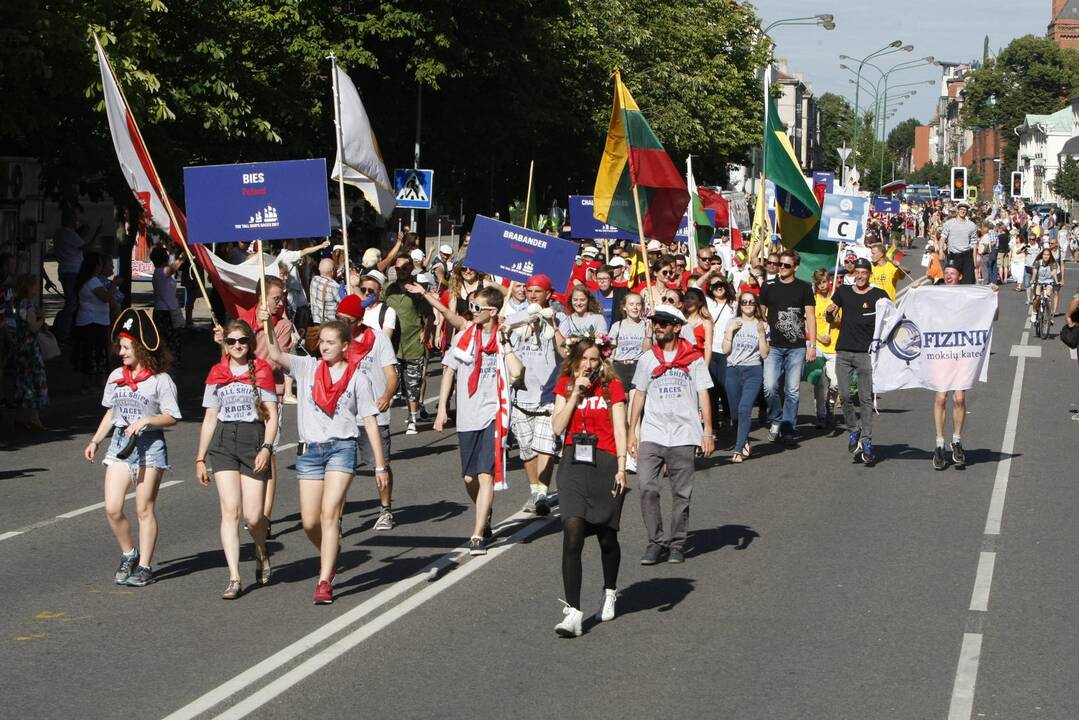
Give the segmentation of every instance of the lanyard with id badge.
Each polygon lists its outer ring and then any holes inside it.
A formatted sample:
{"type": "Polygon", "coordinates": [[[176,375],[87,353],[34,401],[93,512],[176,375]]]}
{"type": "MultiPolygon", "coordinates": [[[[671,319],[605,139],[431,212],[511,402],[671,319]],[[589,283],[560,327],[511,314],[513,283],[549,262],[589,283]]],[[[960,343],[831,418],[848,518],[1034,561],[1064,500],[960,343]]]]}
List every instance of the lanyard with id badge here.
{"type": "MultiPolygon", "coordinates": [[[[588,432],[583,412],[581,418],[583,432],[573,433],[573,446],[574,450],[572,464],[585,464],[596,468],[596,450],[598,442],[598,436],[588,432]]],[[[600,375],[600,368],[596,368],[589,376],[589,380],[594,384],[600,375]]]]}

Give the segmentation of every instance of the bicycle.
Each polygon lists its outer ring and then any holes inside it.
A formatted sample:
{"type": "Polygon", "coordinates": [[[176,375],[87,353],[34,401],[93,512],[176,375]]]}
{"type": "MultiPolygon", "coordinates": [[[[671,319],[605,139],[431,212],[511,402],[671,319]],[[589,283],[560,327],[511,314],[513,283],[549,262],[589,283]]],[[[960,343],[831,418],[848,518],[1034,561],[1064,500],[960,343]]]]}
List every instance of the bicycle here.
{"type": "Polygon", "coordinates": [[[1052,284],[1040,283],[1035,286],[1034,301],[1036,308],[1034,320],[1034,327],[1037,338],[1048,339],[1052,315],[1052,298],[1049,290],[1053,287],[1052,284]]]}

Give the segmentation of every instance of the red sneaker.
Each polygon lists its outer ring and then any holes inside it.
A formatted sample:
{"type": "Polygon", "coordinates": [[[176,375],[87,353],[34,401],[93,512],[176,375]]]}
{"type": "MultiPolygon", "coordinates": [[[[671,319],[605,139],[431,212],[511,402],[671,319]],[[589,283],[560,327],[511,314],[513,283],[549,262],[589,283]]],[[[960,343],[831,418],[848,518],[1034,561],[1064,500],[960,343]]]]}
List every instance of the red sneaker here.
{"type": "Polygon", "coordinates": [[[334,601],[331,584],[327,581],[318,581],[313,599],[315,605],[332,604],[334,601]]]}

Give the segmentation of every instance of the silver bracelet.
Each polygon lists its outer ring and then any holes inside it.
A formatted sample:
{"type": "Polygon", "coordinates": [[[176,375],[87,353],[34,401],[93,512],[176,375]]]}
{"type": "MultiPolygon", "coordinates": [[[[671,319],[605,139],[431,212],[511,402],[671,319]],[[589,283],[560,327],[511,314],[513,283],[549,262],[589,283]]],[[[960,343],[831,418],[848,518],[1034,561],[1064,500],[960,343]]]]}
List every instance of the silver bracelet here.
{"type": "Polygon", "coordinates": [[[388,471],[389,467],[388,465],[384,466],[377,466],[374,468],[374,472],[378,473],[380,472],[384,472],[388,471]]]}

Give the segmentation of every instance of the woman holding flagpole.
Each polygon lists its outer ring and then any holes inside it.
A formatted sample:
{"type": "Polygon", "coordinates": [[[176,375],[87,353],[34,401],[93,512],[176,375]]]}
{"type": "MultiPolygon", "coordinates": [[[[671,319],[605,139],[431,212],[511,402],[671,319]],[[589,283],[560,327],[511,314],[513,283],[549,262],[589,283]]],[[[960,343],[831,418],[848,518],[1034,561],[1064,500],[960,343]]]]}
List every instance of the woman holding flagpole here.
{"type": "Polygon", "coordinates": [[[221,512],[220,536],[229,572],[229,582],[221,599],[235,600],[242,592],[239,570],[239,524],[242,513],[255,545],[257,585],[268,585],[272,577],[266,540],[268,524],[262,511],[278,427],[277,421],[278,405],[273,373],[268,363],[254,355],[255,333],[242,319],[229,322],[224,329],[222,360],[211,368],[205,382],[203,405],[206,409],[195,463],[196,477],[204,487],[212,480],[216,482],[221,512]]]}
{"type": "Polygon", "coordinates": [[[163,429],[173,426],[181,418],[175,383],[167,372],[171,364],[171,354],[162,346],[160,334],[147,311],[128,308],[121,313],[112,328],[113,347],[123,363],[106,380],[102,404],[107,410],[83,453],[87,461],[93,463],[100,445],[111,430],[112,439],[102,463],[106,468],[104,491],[106,517],[122,552],[120,563],[114,576],[115,584],[142,587],[153,583],[152,561],[158,535],[155,505],[160,481],[169,468],[166,444],[163,429]],[[131,525],[124,511],[126,493],[133,483],[135,487],[135,501],[139,523],[139,547],[134,545],[131,525]]]}
{"type": "MultiPolygon", "coordinates": [[[[320,570],[313,600],[315,604],[330,604],[334,601],[332,587],[339,551],[339,521],[356,463],[356,440],[362,423],[374,455],[376,483],[380,489],[388,483],[388,469],[377,422],[378,410],[370,379],[358,369],[361,362],[348,354],[352,333],[345,323],[335,320],[322,324],[319,339],[319,358],[290,355],[272,342],[268,349],[268,359],[284,367],[297,383],[297,419],[299,439],[304,445],[304,452],[296,458],[296,467],[300,492],[301,518],[306,536],[320,551],[320,570]]],[[[271,315],[261,308],[258,319],[264,323],[271,315]]]]}
{"type": "MultiPolygon", "coordinates": [[[[487,551],[486,541],[491,535],[490,520],[492,510],[497,448],[496,444],[499,409],[499,328],[498,315],[504,299],[500,289],[487,287],[476,292],[468,308],[474,321],[452,339],[450,351],[443,358],[443,373],[434,430],[442,433],[447,422],[449,397],[456,375],[462,375],[456,387],[456,423],[463,478],[468,493],[477,509],[469,546],[470,555],[484,555],[487,551]]],[[[508,345],[508,340],[503,337],[502,342],[508,345]]]]}

